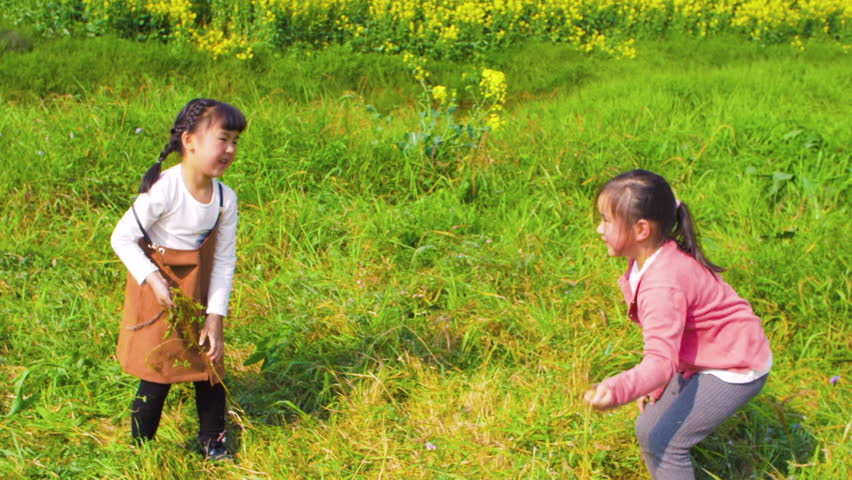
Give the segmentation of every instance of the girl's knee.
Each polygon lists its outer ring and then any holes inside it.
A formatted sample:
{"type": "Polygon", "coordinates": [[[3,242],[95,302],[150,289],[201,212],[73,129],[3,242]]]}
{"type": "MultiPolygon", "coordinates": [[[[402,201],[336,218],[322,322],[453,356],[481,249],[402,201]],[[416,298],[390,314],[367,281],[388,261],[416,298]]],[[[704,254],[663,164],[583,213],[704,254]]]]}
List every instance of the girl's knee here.
{"type": "Polygon", "coordinates": [[[134,405],[142,406],[145,405],[162,405],[165,401],[170,389],[170,384],[160,384],[151,382],[141,381],[134,401],[134,405]]]}
{"type": "Polygon", "coordinates": [[[638,417],[635,423],[635,434],[638,442],[643,452],[650,454],[659,459],[666,455],[676,453],[682,450],[679,445],[679,443],[676,439],[677,433],[666,425],[661,425],[658,418],[653,418],[648,415],[643,414],[638,417]]]}

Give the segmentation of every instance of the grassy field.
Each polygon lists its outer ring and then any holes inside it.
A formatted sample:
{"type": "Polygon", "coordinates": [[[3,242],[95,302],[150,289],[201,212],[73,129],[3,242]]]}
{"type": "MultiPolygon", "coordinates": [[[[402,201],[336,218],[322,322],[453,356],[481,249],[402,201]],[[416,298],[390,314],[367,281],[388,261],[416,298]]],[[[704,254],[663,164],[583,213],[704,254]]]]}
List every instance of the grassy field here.
{"type": "MultiPolygon", "coordinates": [[[[257,51],[251,61],[211,60],[189,48],[108,38],[33,40],[33,49],[0,55],[0,163],[0,445],[2,478],[612,478],[647,478],[632,431],[636,411],[631,405],[605,414],[590,412],[579,399],[588,385],[639,361],[642,345],[640,331],[629,321],[615,281],[626,265],[608,257],[595,229],[593,199],[600,184],[620,171],[640,166],[663,174],[695,213],[708,257],[729,269],[724,276],[760,314],[774,349],[774,369],[764,391],[693,452],[702,478],[849,478],[850,472],[850,230],[848,226],[852,124],[852,61],[835,45],[815,40],[804,50],[746,42],[741,38],[639,40],[635,60],[580,55],[569,46],[530,42],[487,54],[475,65],[449,61],[428,63],[433,83],[464,90],[463,73],[484,66],[505,72],[508,92],[502,127],[469,145],[430,158],[422,145],[400,149],[434,114],[422,104],[423,92],[400,57],[350,52],[344,45],[323,50],[257,51]],[[157,441],[136,449],[129,443],[129,407],[138,381],[122,373],[114,357],[125,270],[109,247],[109,234],[134,197],[140,177],[159,152],[177,110],[195,95],[216,97],[239,105],[250,119],[236,163],[224,179],[241,197],[237,276],[227,328],[230,444],[238,456],[235,464],[209,465],[191,450],[196,426],[192,389],[182,385],[171,393],[157,441]]],[[[462,112],[477,99],[461,93],[462,112]]]]}

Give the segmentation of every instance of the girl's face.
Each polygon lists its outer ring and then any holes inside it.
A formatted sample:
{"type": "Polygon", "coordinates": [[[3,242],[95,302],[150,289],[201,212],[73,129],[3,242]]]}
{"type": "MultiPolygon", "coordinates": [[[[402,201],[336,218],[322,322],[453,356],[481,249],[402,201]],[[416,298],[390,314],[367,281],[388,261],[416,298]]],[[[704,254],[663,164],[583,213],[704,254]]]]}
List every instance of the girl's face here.
{"type": "Polygon", "coordinates": [[[601,217],[601,221],[597,228],[597,232],[602,236],[602,239],[606,244],[609,256],[631,256],[632,248],[634,243],[631,229],[626,226],[621,218],[614,218],[610,203],[609,198],[605,193],[598,197],[597,206],[601,217]]]}
{"type": "Polygon", "coordinates": [[[230,165],[234,162],[237,150],[237,144],[240,136],[239,132],[226,130],[222,126],[221,119],[214,119],[206,126],[202,126],[195,132],[190,135],[186,158],[189,162],[189,166],[205,176],[212,178],[221,177],[230,165]]]}

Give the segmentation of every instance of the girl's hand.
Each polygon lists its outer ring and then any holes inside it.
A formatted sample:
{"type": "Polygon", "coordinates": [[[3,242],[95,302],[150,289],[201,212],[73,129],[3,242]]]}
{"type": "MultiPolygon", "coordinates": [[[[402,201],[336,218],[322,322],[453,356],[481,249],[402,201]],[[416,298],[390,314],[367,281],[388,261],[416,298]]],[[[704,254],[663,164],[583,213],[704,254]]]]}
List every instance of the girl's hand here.
{"type": "Polygon", "coordinates": [[[584,401],[593,407],[599,410],[603,410],[611,408],[615,406],[612,391],[608,388],[598,384],[592,389],[586,392],[584,396],[584,401]]]}
{"type": "Polygon", "coordinates": [[[640,413],[644,413],[647,404],[654,405],[656,400],[652,396],[647,395],[639,398],[636,402],[639,409],[640,413]]]}
{"type": "Polygon", "coordinates": [[[145,281],[151,288],[154,293],[156,298],[161,305],[166,308],[171,308],[175,307],[175,303],[172,301],[170,289],[168,283],[159,271],[154,271],[146,277],[145,281]]]}
{"type": "Polygon", "coordinates": [[[212,363],[216,363],[222,360],[224,356],[224,349],[225,347],[223,335],[223,316],[215,314],[208,314],[205,321],[204,325],[201,330],[198,343],[202,346],[206,345],[209,349],[205,352],[212,363]]]}

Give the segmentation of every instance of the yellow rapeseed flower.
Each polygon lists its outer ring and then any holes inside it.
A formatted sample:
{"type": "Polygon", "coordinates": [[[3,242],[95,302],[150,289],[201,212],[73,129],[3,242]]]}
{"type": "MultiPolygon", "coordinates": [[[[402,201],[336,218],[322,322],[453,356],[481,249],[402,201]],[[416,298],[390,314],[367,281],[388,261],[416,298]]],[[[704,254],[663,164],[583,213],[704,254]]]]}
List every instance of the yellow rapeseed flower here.
{"type": "Polygon", "coordinates": [[[499,113],[493,112],[488,115],[485,122],[486,126],[492,130],[497,130],[501,128],[505,123],[505,122],[502,118],[499,113]]]}
{"type": "Polygon", "coordinates": [[[507,88],[504,73],[500,71],[484,68],[481,75],[481,79],[479,85],[481,94],[484,102],[492,102],[497,109],[501,108],[505,101],[507,88]]]}
{"type": "Polygon", "coordinates": [[[445,86],[440,85],[436,85],[431,89],[432,98],[440,104],[445,104],[447,99],[447,90],[445,86]]]}
{"type": "MultiPolygon", "coordinates": [[[[635,57],[635,47],[630,38],[661,29],[683,30],[702,38],[727,30],[745,33],[756,39],[789,42],[796,48],[814,34],[843,37],[852,14],[849,0],[400,0],[243,0],[199,2],[195,0],[57,0],[58,8],[82,4],[85,18],[100,28],[110,29],[111,16],[119,15],[135,17],[147,14],[165,25],[174,40],[194,42],[198,39],[210,51],[248,52],[246,45],[284,41],[305,41],[318,46],[348,38],[356,38],[360,46],[395,54],[408,49],[452,56],[469,53],[481,45],[491,48],[528,37],[568,43],[585,52],[597,52],[630,58],[635,57]],[[225,32],[221,39],[209,30],[225,32]]],[[[428,78],[427,72],[419,70],[418,77],[428,78]]]]}

